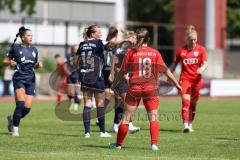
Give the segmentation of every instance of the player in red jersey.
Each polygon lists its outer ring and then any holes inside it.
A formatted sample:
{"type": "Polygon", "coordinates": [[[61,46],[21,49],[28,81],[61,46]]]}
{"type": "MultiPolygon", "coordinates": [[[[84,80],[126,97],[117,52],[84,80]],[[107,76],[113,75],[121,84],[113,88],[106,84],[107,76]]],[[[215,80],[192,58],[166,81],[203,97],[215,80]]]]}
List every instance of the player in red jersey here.
{"type": "Polygon", "coordinates": [[[194,119],[196,111],[196,105],[199,98],[199,92],[202,86],[202,73],[206,70],[207,66],[207,60],[205,48],[197,43],[197,31],[196,31],[194,26],[191,25],[187,27],[185,35],[186,41],[186,45],[180,48],[177,53],[176,58],[174,65],[172,69],[172,73],[174,72],[178,63],[181,63],[182,67],[182,69],[179,82],[181,84],[182,90],[180,93],[182,98],[182,117],[184,125],[184,133],[193,132],[192,123],[194,119]]]}
{"type": "Polygon", "coordinates": [[[150,123],[151,146],[153,151],[159,150],[157,146],[159,133],[158,111],[159,97],[157,92],[158,86],[158,78],[161,73],[165,74],[175,85],[181,91],[181,87],[176,80],[173,75],[167,67],[162,59],[161,54],[156,50],[152,48],[147,46],[149,39],[149,35],[147,30],[143,28],[137,31],[137,43],[135,48],[129,50],[124,58],[119,74],[115,78],[113,86],[116,86],[120,79],[123,78],[124,74],[129,73],[129,86],[125,100],[125,108],[122,120],[119,126],[119,130],[117,136],[117,144],[110,144],[110,146],[115,148],[120,149],[126,136],[128,132],[128,126],[131,116],[134,114],[141,99],[143,99],[143,103],[147,111],[150,123]]]}
{"type": "Polygon", "coordinates": [[[61,57],[61,55],[60,54],[56,54],[54,57],[56,62],[57,67],[57,71],[59,75],[61,78],[61,80],[58,85],[59,90],[58,90],[56,94],[57,96],[57,104],[60,104],[62,100],[62,95],[60,91],[62,91],[66,89],[67,89],[67,76],[66,71],[64,67],[65,62],[64,61],[61,57]]]}

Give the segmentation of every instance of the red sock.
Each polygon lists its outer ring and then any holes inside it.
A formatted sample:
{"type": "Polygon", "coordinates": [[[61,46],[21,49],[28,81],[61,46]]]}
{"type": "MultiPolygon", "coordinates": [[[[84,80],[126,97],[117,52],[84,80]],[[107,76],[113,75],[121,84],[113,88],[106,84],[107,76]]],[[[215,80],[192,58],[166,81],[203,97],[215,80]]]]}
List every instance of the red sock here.
{"type": "Polygon", "coordinates": [[[160,126],[159,128],[159,122],[157,121],[151,121],[150,124],[150,130],[151,140],[151,144],[156,144],[157,146],[159,134],[159,130],[160,126]]]}
{"type": "Polygon", "coordinates": [[[117,137],[117,144],[116,145],[117,147],[122,145],[125,138],[128,132],[129,125],[127,124],[122,124],[122,122],[119,126],[117,137]]]}
{"type": "Polygon", "coordinates": [[[62,95],[59,93],[57,93],[57,104],[60,104],[62,100],[62,95]]]}
{"type": "Polygon", "coordinates": [[[182,118],[184,123],[189,123],[189,112],[190,104],[190,100],[182,100],[182,118]]]}
{"type": "Polygon", "coordinates": [[[189,114],[190,122],[192,122],[194,120],[196,112],[196,103],[191,103],[190,106],[190,110],[189,114]]]}

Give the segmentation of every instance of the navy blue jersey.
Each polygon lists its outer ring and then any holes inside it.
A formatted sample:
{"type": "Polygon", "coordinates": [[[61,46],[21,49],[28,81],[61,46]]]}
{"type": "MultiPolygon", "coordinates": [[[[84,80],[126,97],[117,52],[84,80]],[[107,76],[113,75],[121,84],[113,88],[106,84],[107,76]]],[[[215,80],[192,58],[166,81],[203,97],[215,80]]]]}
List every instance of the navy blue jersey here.
{"type": "Polygon", "coordinates": [[[74,55],[73,57],[71,54],[67,54],[65,58],[66,58],[66,62],[67,66],[68,69],[71,73],[69,77],[67,79],[68,84],[77,83],[78,83],[78,79],[79,77],[78,72],[79,72],[77,68],[75,68],[74,63],[74,61],[78,60],[75,58],[78,58],[74,55]]]}
{"type": "Polygon", "coordinates": [[[125,41],[123,42],[122,42],[118,48],[116,50],[116,55],[118,58],[118,60],[116,64],[114,65],[118,68],[120,68],[123,61],[125,55],[130,47],[132,47],[132,43],[129,41],[125,41]]]}
{"type": "Polygon", "coordinates": [[[98,78],[102,78],[103,80],[103,76],[102,72],[104,64],[104,57],[103,52],[104,46],[101,40],[96,40],[92,39],[90,40],[84,41],[80,43],[77,53],[80,57],[80,67],[79,65],[82,81],[84,83],[90,84],[95,83],[98,78]]]}
{"type": "Polygon", "coordinates": [[[23,81],[27,83],[35,83],[35,74],[34,67],[38,60],[38,53],[37,49],[33,46],[31,46],[27,48],[19,44],[15,44],[11,49],[8,54],[7,57],[12,60],[13,60],[17,63],[16,70],[13,77],[13,80],[19,81],[19,80],[23,81]]]}
{"type": "Polygon", "coordinates": [[[104,57],[104,71],[110,71],[111,67],[111,64],[114,51],[115,47],[114,46],[110,46],[108,42],[104,47],[104,53],[103,51],[104,57]]]}

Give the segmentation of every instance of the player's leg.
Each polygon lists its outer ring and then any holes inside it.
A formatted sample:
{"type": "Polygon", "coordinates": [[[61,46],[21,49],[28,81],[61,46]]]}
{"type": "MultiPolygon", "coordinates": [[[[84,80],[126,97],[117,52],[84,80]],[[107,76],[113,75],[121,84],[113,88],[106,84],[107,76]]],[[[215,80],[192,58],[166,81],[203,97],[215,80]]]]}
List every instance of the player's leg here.
{"type": "Polygon", "coordinates": [[[201,87],[202,89],[202,80],[201,80],[192,87],[192,93],[191,98],[190,109],[189,116],[190,120],[189,125],[190,132],[193,132],[194,131],[193,128],[192,124],[194,120],[196,113],[197,101],[198,101],[200,97],[200,92],[199,94],[201,87]]]}
{"type": "MultiPolygon", "coordinates": [[[[126,94],[128,89],[128,85],[126,81],[123,81],[121,86],[120,84],[121,89],[120,90],[121,96],[124,100],[126,98],[126,94]]],[[[140,129],[140,127],[134,126],[133,121],[132,123],[132,119],[130,119],[129,126],[129,132],[133,134],[134,133],[138,132],[140,129]]],[[[139,105],[138,103],[137,106],[139,105]]],[[[123,103],[121,104],[123,105],[123,103]]],[[[123,108],[123,106],[121,107],[123,108]]],[[[119,114],[121,114],[120,112],[119,114]]]]}
{"type": "Polygon", "coordinates": [[[122,118],[123,112],[123,104],[122,100],[118,97],[115,97],[114,112],[114,119],[113,124],[110,130],[110,132],[112,132],[117,133],[118,131],[118,126],[122,118]]]}
{"type": "Polygon", "coordinates": [[[157,147],[159,135],[159,128],[158,113],[158,108],[159,100],[158,96],[153,96],[155,97],[151,97],[143,99],[143,103],[146,108],[148,115],[148,116],[150,123],[150,127],[151,143],[151,148],[153,151],[157,151],[158,149],[158,145],[157,147]]]}
{"type": "Polygon", "coordinates": [[[181,84],[182,89],[181,93],[182,103],[182,112],[181,110],[182,118],[184,126],[183,132],[185,133],[189,132],[189,117],[190,107],[191,91],[191,83],[187,81],[183,81],[181,84]]]}
{"type": "Polygon", "coordinates": [[[19,129],[20,121],[22,117],[25,104],[25,88],[17,88],[16,90],[15,88],[15,93],[16,107],[14,111],[13,116],[12,125],[9,123],[8,125],[9,131],[12,131],[12,135],[15,136],[19,136],[19,129]]]}
{"type": "Polygon", "coordinates": [[[136,98],[130,94],[128,92],[127,94],[124,105],[124,111],[122,119],[120,123],[118,132],[117,136],[117,140],[116,147],[121,147],[126,136],[128,132],[129,128],[129,123],[132,116],[136,110],[139,103],[141,99],[140,98],[136,98]]]}
{"type": "Polygon", "coordinates": [[[83,93],[84,108],[83,109],[83,119],[85,131],[85,138],[90,138],[90,127],[91,113],[92,99],[92,95],[93,95],[92,91],[88,90],[84,90],[83,93]]]}
{"type": "Polygon", "coordinates": [[[104,105],[105,99],[105,92],[102,92],[98,93],[94,93],[94,95],[96,102],[97,112],[97,116],[99,124],[100,133],[100,137],[104,138],[111,137],[111,135],[109,133],[105,132],[105,109],[104,105]]]}

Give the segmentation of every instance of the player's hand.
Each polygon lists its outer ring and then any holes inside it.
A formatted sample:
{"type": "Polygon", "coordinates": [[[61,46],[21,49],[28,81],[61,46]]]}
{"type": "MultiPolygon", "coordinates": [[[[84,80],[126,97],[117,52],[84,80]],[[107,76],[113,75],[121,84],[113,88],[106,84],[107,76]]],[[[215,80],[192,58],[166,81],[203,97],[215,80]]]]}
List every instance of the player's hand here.
{"type": "Polygon", "coordinates": [[[178,91],[182,91],[182,87],[178,84],[180,83],[176,84],[176,89],[177,87],[178,91]]]}
{"type": "Polygon", "coordinates": [[[39,61],[35,64],[35,68],[42,68],[43,67],[43,63],[40,61],[39,61]]]}
{"type": "Polygon", "coordinates": [[[113,83],[114,79],[114,75],[110,74],[108,78],[109,82],[113,83]]]}
{"type": "Polygon", "coordinates": [[[13,67],[17,65],[17,63],[13,60],[15,59],[11,60],[10,61],[10,65],[13,67]]]}
{"type": "Polygon", "coordinates": [[[202,68],[201,67],[197,69],[197,74],[200,74],[200,76],[203,72],[202,68]]]}

